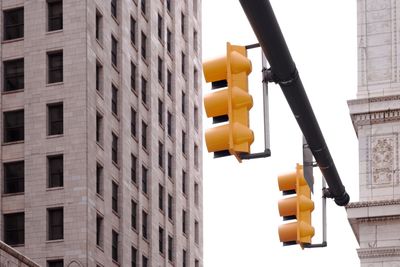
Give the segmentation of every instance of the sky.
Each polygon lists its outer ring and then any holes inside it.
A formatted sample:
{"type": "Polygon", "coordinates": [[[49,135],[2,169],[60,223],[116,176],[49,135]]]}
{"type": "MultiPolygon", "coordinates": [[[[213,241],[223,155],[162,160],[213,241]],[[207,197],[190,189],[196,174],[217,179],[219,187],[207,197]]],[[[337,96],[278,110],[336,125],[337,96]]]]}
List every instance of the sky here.
{"type": "MultiPolygon", "coordinates": [[[[212,154],[208,153],[204,143],[203,151],[204,267],[224,267],[299,266],[359,266],[359,260],[356,251],[358,244],[348,222],[345,208],[337,206],[331,199],[327,200],[327,237],[328,247],[303,250],[298,246],[283,247],[278,238],[278,226],[283,223],[278,211],[277,204],[282,196],[278,189],[277,176],[295,170],[296,163],[302,162],[302,135],[279,86],[269,83],[270,115],[271,157],[238,163],[234,157],[214,159],[212,154]]],[[[298,70],[307,94],[343,183],[353,202],[358,200],[358,142],[349,114],[347,101],[356,98],[357,90],[357,20],[356,1],[342,0],[329,1],[313,0],[270,0],[271,4],[298,70]]],[[[257,41],[238,0],[202,0],[202,61],[224,55],[227,41],[237,45],[253,44],[257,41]]],[[[253,71],[249,79],[249,86],[255,105],[250,112],[250,126],[255,134],[255,141],[251,148],[253,152],[261,152],[263,148],[261,61],[261,49],[254,49],[248,52],[252,61],[253,71]]],[[[313,244],[322,242],[321,213],[321,173],[315,169],[314,175],[315,183],[313,199],[316,207],[313,213],[313,224],[316,233],[313,239],[313,244]]],[[[204,115],[203,124],[204,129],[212,127],[211,120],[204,115]]],[[[210,92],[211,84],[206,84],[203,78],[203,94],[210,92]]]]}

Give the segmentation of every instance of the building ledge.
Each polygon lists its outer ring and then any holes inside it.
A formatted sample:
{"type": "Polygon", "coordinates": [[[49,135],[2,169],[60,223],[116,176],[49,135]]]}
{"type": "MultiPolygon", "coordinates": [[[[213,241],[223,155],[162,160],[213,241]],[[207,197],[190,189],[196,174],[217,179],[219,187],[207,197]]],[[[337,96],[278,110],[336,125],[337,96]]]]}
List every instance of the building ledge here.
{"type": "Polygon", "coordinates": [[[357,249],[357,252],[360,259],[371,258],[377,258],[396,257],[400,257],[400,246],[395,246],[397,247],[391,247],[371,248],[363,248],[357,249]]]}

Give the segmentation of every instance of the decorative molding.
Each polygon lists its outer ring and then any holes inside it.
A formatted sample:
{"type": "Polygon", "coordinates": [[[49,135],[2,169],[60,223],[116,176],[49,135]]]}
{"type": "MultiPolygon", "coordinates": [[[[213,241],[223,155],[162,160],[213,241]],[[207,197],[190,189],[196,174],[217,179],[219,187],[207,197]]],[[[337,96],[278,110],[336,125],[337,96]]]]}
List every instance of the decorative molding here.
{"type": "Polygon", "coordinates": [[[400,95],[391,95],[387,96],[383,96],[366,98],[349,100],[347,101],[348,105],[352,105],[363,104],[380,102],[393,101],[400,100],[400,95]]]}
{"type": "Polygon", "coordinates": [[[368,125],[379,124],[391,122],[400,121],[400,109],[396,109],[392,110],[388,109],[389,110],[371,112],[363,113],[351,114],[352,121],[355,128],[356,129],[361,126],[368,125]]]}
{"type": "Polygon", "coordinates": [[[400,215],[396,215],[392,216],[386,216],[372,217],[368,217],[356,218],[356,221],[359,223],[363,223],[380,222],[398,221],[400,222],[400,215]]]}
{"type": "Polygon", "coordinates": [[[395,257],[400,257],[400,247],[385,247],[381,248],[363,248],[357,249],[357,252],[360,259],[371,258],[376,258],[395,257]]]}
{"type": "Polygon", "coordinates": [[[394,199],[390,200],[387,200],[371,201],[353,202],[348,204],[346,207],[346,209],[353,208],[362,208],[366,207],[383,206],[396,205],[400,205],[400,199],[394,199]]]}

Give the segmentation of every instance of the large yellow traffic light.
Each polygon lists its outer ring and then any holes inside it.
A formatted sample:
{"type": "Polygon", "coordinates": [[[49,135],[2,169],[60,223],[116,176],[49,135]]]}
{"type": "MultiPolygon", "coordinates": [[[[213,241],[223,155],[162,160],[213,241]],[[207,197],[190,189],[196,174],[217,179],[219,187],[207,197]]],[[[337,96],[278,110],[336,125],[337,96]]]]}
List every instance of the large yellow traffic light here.
{"type": "Polygon", "coordinates": [[[213,117],[214,123],[227,121],[228,123],[206,130],[205,136],[207,148],[209,152],[214,152],[216,157],[220,156],[233,155],[241,162],[240,154],[245,153],[250,153],[250,146],[254,140],[254,136],[253,132],[249,127],[249,111],[253,105],[253,101],[251,96],[248,92],[248,76],[252,69],[251,61],[247,57],[246,47],[242,46],[237,46],[227,43],[227,51],[226,56],[208,61],[203,63],[203,70],[205,78],[207,82],[212,82],[212,88],[220,90],[207,94],[204,98],[204,104],[207,117],[213,117]]]}
{"type": "Polygon", "coordinates": [[[279,234],[280,240],[285,245],[300,244],[302,248],[307,244],[311,244],[311,240],[314,235],[314,228],[311,223],[311,213],[314,209],[314,203],[311,199],[311,191],[304,177],[302,165],[297,164],[295,172],[279,176],[278,177],[279,190],[283,191],[283,195],[297,194],[294,196],[280,200],[278,204],[280,216],[282,216],[284,220],[291,220],[296,219],[297,221],[284,224],[279,227],[279,234]]]}

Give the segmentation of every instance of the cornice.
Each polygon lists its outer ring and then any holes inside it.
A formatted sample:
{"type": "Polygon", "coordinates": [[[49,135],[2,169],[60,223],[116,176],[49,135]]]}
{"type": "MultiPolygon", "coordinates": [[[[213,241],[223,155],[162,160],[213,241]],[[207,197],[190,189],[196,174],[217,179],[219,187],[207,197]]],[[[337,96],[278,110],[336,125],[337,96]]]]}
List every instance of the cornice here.
{"type": "Polygon", "coordinates": [[[363,248],[357,249],[357,252],[360,259],[371,258],[377,258],[396,257],[400,257],[400,247],[398,246],[397,247],[393,247],[373,248],[363,248]]]}
{"type": "Polygon", "coordinates": [[[389,110],[376,111],[363,113],[359,113],[351,114],[351,116],[353,124],[356,128],[360,126],[367,125],[380,124],[389,122],[400,121],[400,109],[387,109],[389,110]]]}
{"type": "Polygon", "coordinates": [[[398,205],[400,204],[400,199],[390,199],[392,200],[387,200],[371,201],[367,201],[355,202],[349,203],[346,207],[346,209],[355,208],[371,207],[378,206],[398,205]]]}
{"type": "Polygon", "coordinates": [[[374,97],[358,99],[350,100],[347,101],[348,105],[352,105],[363,104],[380,102],[389,101],[393,101],[400,100],[400,95],[389,95],[391,96],[386,96],[374,97]]]}

